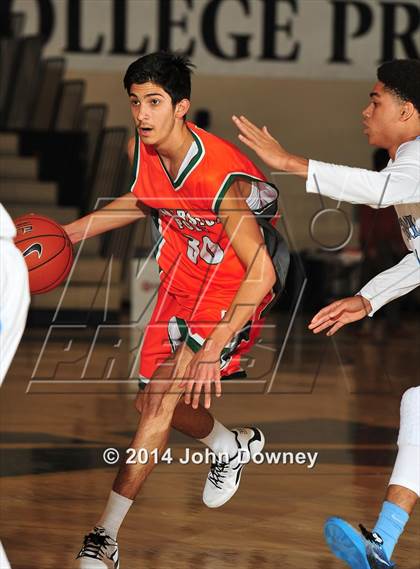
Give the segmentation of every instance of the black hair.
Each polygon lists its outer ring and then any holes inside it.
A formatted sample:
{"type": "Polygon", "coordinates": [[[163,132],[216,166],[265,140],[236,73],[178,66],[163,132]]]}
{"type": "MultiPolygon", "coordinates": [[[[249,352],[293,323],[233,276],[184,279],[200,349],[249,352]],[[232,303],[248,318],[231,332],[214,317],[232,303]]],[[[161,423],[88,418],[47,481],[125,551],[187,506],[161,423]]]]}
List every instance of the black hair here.
{"type": "Polygon", "coordinates": [[[143,56],[132,63],[127,70],[123,80],[125,88],[129,94],[132,84],[142,84],[147,82],[151,82],[156,84],[163,88],[170,95],[173,106],[183,99],[190,99],[191,93],[191,79],[192,69],[195,67],[187,57],[181,54],[168,52],[157,52],[143,56]]]}
{"type": "Polygon", "coordinates": [[[404,102],[410,102],[414,105],[418,112],[420,112],[420,60],[414,59],[397,59],[382,64],[378,69],[377,76],[379,80],[384,84],[386,88],[392,92],[404,102]]]}

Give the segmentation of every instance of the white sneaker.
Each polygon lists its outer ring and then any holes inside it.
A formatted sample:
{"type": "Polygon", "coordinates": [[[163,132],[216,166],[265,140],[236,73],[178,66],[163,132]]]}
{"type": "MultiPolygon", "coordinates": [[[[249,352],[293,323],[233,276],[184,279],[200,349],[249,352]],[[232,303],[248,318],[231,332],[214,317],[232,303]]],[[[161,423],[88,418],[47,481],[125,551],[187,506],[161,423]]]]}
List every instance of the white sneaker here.
{"type": "Polygon", "coordinates": [[[219,460],[212,464],[203,492],[203,501],[209,508],[216,508],[221,506],[231,499],[238,489],[243,468],[258,453],[262,451],[265,443],[265,439],[263,433],[258,429],[254,427],[244,428],[233,429],[238,447],[238,453],[227,462],[219,460]]]}
{"type": "Polygon", "coordinates": [[[95,527],[92,532],[85,536],[83,546],[77,557],[76,566],[77,569],[119,569],[119,562],[118,545],[116,541],[106,534],[106,530],[102,527],[95,527]]]}

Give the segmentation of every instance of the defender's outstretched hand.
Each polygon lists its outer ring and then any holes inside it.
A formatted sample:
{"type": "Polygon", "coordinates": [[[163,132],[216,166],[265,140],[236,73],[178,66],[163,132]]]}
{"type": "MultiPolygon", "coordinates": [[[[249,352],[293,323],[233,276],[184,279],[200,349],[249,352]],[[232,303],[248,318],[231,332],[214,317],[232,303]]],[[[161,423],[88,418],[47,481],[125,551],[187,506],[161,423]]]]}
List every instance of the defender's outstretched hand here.
{"type": "Polygon", "coordinates": [[[271,136],[266,126],[261,129],[255,125],[244,116],[237,117],[233,115],[232,119],[234,123],[240,131],[238,137],[243,143],[256,152],[257,155],[270,167],[277,170],[285,170],[289,155],[285,149],[271,136]]]}
{"type": "Polygon", "coordinates": [[[332,303],[318,312],[313,318],[308,327],[311,330],[316,334],[328,328],[327,336],[331,336],[346,324],[362,319],[372,311],[372,307],[369,301],[361,295],[357,295],[352,297],[348,297],[332,303]]]}
{"type": "Polygon", "coordinates": [[[305,158],[293,155],[286,151],[279,143],[269,132],[266,126],[261,129],[254,124],[242,115],[239,117],[233,115],[232,120],[241,133],[238,136],[241,141],[250,148],[273,170],[286,172],[307,178],[309,161],[305,158]]]}

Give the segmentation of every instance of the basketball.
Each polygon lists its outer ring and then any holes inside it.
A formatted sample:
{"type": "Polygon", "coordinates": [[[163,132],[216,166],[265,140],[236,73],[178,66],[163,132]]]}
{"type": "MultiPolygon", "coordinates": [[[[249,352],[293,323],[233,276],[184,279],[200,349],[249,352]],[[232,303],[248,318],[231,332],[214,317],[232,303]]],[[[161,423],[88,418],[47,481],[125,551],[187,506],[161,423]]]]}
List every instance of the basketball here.
{"type": "Polygon", "coordinates": [[[36,214],[27,214],[14,220],[17,231],[15,243],[22,253],[28,268],[31,294],[40,294],[48,292],[60,285],[69,273],[74,259],[72,244],[68,236],[60,225],[50,218],[36,214]]]}

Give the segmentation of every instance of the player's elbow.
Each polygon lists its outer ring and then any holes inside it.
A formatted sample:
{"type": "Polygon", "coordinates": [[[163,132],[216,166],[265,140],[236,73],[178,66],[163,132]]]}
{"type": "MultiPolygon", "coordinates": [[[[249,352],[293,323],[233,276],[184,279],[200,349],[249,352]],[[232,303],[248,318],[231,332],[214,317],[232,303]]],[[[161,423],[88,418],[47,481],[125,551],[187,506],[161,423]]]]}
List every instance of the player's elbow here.
{"type": "Polygon", "coordinates": [[[275,270],[272,262],[270,258],[269,257],[266,263],[265,262],[264,275],[264,281],[266,282],[268,291],[272,289],[274,286],[276,282],[277,278],[275,270]]]}
{"type": "Polygon", "coordinates": [[[251,280],[255,281],[255,284],[263,289],[264,295],[271,290],[274,286],[277,278],[275,270],[272,262],[270,256],[265,252],[260,257],[257,264],[253,266],[251,280]]]}

